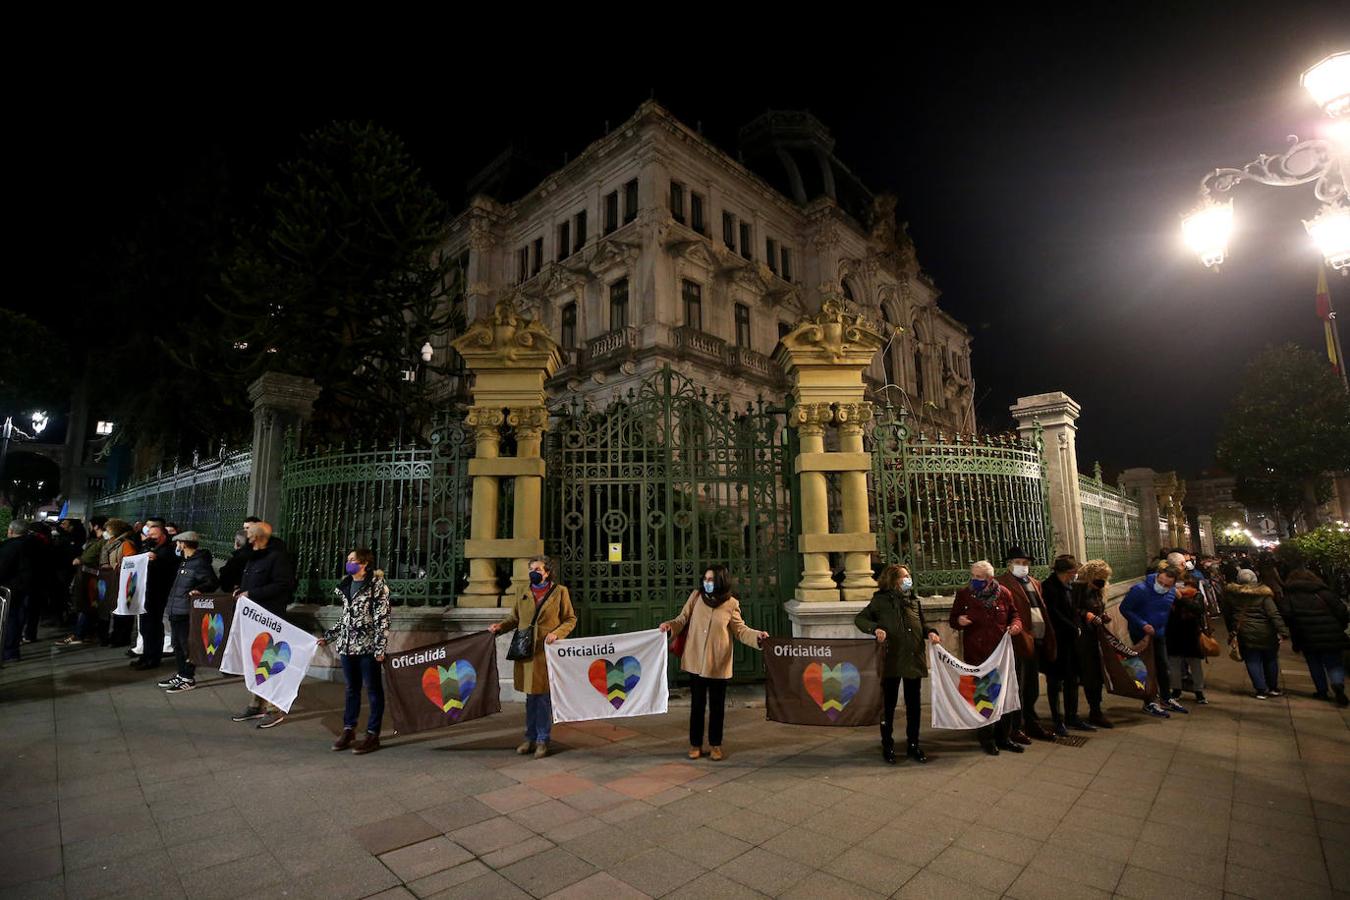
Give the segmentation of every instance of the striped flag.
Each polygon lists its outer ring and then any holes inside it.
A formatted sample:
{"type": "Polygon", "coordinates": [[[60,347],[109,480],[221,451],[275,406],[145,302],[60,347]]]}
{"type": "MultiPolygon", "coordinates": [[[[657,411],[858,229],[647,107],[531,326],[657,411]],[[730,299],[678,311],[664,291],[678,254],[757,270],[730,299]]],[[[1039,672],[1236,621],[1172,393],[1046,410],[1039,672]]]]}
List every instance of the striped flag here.
{"type": "Polygon", "coordinates": [[[1316,299],[1317,314],[1323,320],[1328,357],[1334,371],[1340,375],[1342,363],[1338,355],[1334,332],[1336,314],[1332,306],[1324,267],[1320,267],[1316,299]]]}

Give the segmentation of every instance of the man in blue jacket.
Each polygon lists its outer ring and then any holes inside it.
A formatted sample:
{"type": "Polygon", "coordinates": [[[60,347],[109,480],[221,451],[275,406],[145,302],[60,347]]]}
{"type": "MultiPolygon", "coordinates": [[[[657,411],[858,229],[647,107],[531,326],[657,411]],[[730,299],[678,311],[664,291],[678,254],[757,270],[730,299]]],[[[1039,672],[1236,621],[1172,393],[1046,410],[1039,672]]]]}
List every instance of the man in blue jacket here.
{"type": "Polygon", "coordinates": [[[1121,604],[1120,611],[1127,621],[1131,642],[1138,643],[1145,635],[1153,636],[1149,650],[1153,654],[1155,675],[1160,693],[1146,701],[1144,708],[1149,714],[1163,718],[1169,717],[1168,709],[1184,713],[1190,712],[1171,696],[1170,681],[1166,651],[1165,632],[1175,598],[1174,586],[1182,576],[1181,570],[1170,565],[1155,574],[1148,575],[1143,582],[1132,587],[1121,604]]]}

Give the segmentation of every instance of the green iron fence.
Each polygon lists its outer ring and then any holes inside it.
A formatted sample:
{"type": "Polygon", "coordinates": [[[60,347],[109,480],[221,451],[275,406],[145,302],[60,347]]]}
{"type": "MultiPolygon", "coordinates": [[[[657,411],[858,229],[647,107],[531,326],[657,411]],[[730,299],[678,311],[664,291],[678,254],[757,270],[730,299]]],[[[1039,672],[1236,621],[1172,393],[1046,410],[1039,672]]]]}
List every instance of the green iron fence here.
{"type": "Polygon", "coordinates": [[[1001,568],[1001,556],[1010,545],[1022,546],[1040,562],[1032,571],[1044,577],[1052,550],[1052,532],[1049,520],[1043,445],[1039,425],[1031,442],[1003,436],[969,436],[911,431],[904,411],[888,404],[879,411],[871,433],[873,521],[882,562],[902,563],[910,567],[917,588],[924,593],[947,592],[969,581],[969,564],[983,558],[1001,568]]]}
{"type": "Polygon", "coordinates": [[[1096,464],[1093,476],[1079,474],[1080,503],[1085,535],[1085,553],[1087,559],[1105,559],[1111,566],[1117,579],[1133,578],[1144,569],[1146,552],[1143,539],[1139,505],[1121,489],[1114,489],[1103,482],[1100,464],[1096,464]]]}
{"type": "Polygon", "coordinates": [[[98,498],[92,506],[96,514],[124,519],[131,522],[155,515],[177,524],[182,531],[195,531],[202,536],[201,544],[219,558],[233,551],[233,539],[247,513],[252,456],[250,450],[241,450],[204,462],[195,459],[193,465],[159,473],[144,480],[98,498]]]}
{"type": "MultiPolygon", "coordinates": [[[[600,412],[574,405],[557,410],[557,421],[548,434],[544,521],[546,546],[578,606],[580,633],[590,635],[647,629],[676,614],[701,578],[705,564],[726,563],[733,578],[747,623],[779,634],[788,629],[783,603],[795,587],[800,568],[793,541],[793,512],[786,476],[791,460],[784,410],[759,405],[737,415],[682,376],[665,367],[600,412]]],[[[737,645],[735,670],[738,677],[762,676],[761,656],[737,645]]]]}
{"type": "Polygon", "coordinates": [[[429,447],[362,445],[300,449],[288,440],[282,475],[284,539],[297,558],[298,602],[331,603],[349,550],[362,545],[374,550],[377,567],[384,570],[394,605],[439,606],[449,605],[463,586],[466,571],[462,548],[469,529],[470,481],[466,468],[473,449],[472,432],[460,418],[445,415],[434,425],[429,447]]]}

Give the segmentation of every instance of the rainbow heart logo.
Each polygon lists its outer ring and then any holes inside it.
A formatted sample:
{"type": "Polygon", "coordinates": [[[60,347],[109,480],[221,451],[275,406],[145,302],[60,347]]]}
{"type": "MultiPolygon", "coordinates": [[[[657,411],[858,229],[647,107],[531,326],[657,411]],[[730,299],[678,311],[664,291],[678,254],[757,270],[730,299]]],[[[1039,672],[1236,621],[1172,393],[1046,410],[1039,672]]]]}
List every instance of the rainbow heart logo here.
{"type": "Polygon", "coordinates": [[[820,662],[813,662],[806,666],[802,678],[806,692],[831,721],[835,721],[859,691],[861,680],[857,667],[852,663],[844,662],[832,667],[820,662]]]}
{"type": "Polygon", "coordinates": [[[137,588],[139,583],[136,570],[133,569],[128,572],[125,582],[125,586],[124,595],[127,599],[129,605],[134,603],[137,588]]]}
{"type": "Polygon", "coordinates": [[[615,662],[605,659],[596,659],[588,669],[589,681],[596,690],[609,701],[615,710],[619,710],[641,679],[641,665],[638,659],[627,655],[615,662]]]}
{"type": "Polygon", "coordinates": [[[466,660],[460,658],[447,667],[431,666],[425,669],[422,676],[422,685],[423,693],[431,703],[441,709],[451,721],[456,721],[461,716],[469,697],[476,686],[477,674],[475,668],[466,660]]]}
{"type": "Polygon", "coordinates": [[[984,676],[978,678],[972,675],[964,675],[960,676],[959,692],[967,702],[985,719],[991,718],[1001,691],[1001,676],[999,670],[995,669],[984,676]]]}
{"type": "Polygon", "coordinates": [[[264,631],[255,637],[251,649],[255,672],[255,681],[258,686],[282,672],[290,660],[291,653],[288,643],[284,641],[274,641],[272,633],[264,631]]]}
{"type": "Polygon", "coordinates": [[[106,598],[108,585],[104,579],[100,578],[97,581],[97,596],[99,601],[104,601],[106,598]]]}
{"type": "Polygon", "coordinates": [[[218,613],[213,615],[207,614],[203,615],[201,622],[201,633],[203,646],[208,657],[212,657],[219,648],[224,631],[224,623],[222,614],[218,613]]]}
{"type": "Polygon", "coordinates": [[[1140,691],[1146,691],[1148,677],[1147,666],[1141,657],[1122,657],[1120,659],[1123,668],[1132,680],[1136,689],[1140,691]]]}

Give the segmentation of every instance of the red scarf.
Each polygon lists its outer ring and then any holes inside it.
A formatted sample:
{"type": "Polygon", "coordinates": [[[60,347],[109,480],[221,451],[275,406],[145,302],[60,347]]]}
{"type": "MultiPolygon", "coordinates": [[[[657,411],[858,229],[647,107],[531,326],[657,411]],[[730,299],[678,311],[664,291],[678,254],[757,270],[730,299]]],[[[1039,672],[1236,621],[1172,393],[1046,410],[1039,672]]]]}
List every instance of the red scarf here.
{"type": "Polygon", "coordinates": [[[548,583],[544,583],[538,586],[530,585],[530,590],[536,604],[541,603],[548,593],[552,586],[548,583]]]}

